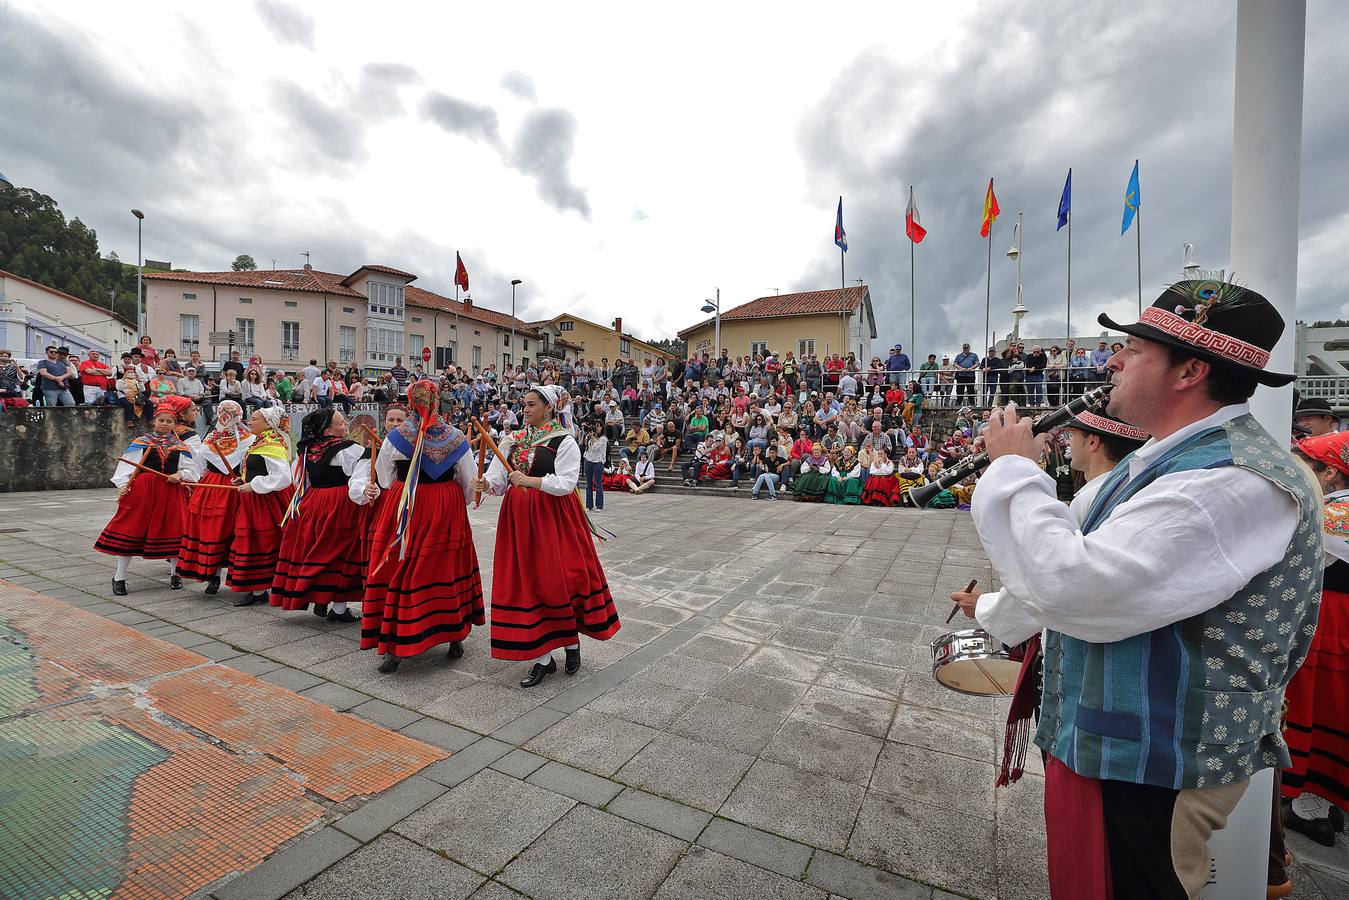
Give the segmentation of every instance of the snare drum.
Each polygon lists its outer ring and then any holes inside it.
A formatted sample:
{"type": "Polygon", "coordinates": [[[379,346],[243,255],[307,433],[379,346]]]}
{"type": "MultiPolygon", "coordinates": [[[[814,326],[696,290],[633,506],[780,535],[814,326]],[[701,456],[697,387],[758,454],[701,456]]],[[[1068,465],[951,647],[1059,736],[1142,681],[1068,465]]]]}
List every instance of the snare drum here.
{"type": "Polygon", "coordinates": [[[1003,645],[983,629],[974,628],[952,632],[933,641],[931,647],[933,660],[932,669],[934,677],[941,684],[960,693],[984,696],[1012,695],[1021,669],[1021,662],[1011,659],[1009,652],[1003,645]]]}

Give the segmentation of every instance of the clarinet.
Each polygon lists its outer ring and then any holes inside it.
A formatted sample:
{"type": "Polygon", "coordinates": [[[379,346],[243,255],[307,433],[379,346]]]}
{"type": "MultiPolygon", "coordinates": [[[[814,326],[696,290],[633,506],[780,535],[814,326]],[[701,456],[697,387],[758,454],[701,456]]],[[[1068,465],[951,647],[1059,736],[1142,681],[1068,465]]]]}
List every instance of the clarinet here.
{"type": "MultiPolygon", "coordinates": [[[[980,472],[990,464],[991,460],[985,451],[968,458],[945,472],[934,482],[908,489],[906,493],[910,501],[919,508],[924,508],[939,493],[980,472]]],[[[1034,434],[1043,434],[1060,427],[1082,412],[1096,411],[1103,408],[1113,385],[1106,383],[1088,392],[1059,408],[1043,415],[1034,422],[1032,429],[1034,434]]]]}

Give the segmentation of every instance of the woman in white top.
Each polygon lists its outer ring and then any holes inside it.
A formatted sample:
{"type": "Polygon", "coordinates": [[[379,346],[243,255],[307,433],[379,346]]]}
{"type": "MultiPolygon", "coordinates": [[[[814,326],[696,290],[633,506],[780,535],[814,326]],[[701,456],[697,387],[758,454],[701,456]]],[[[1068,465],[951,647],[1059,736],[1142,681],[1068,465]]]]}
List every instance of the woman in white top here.
{"type": "MultiPolygon", "coordinates": [[[[206,594],[217,594],[221,583],[220,572],[227,560],[239,503],[239,493],[216,486],[192,491],[181,539],[177,572],[182,577],[207,583],[206,594]]],[[[231,399],[217,405],[215,427],[203,440],[193,458],[196,480],[205,485],[239,485],[243,459],[256,438],[243,424],[241,406],[231,399]]]]}
{"type": "Polygon", "coordinates": [[[654,464],[650,457],[649,448],[643,447],[638,450],[638,460],[632,476],[628,482],[628,487],[631,492],[639,494],[644,493],[652,489],[656,485],[654,464]]]}
{"type": "Polygon", "coordinates": [[[243,460],[242,483],[238,485],[239,507],[234,522],[234,531],[229,550],[227,584],[237,596],[234,606],[246,606],[267,600],[275,569],[281,536],[281,523],[293,494],[291,466],[290,422],[280,407],[268,407],[255,411],[248,423],[254,439],[243,460]]]}
{"type": "Polygon", "coordinates": [[[605,576],[594,547],[590,527],[576,492],[582,453],[576,441],[555,417],[561,391],[552,386],[535,386],[524,395],[523,407],[526,429],[511,434],[501,448],[508,456],[509,468],[496,458],[483,478],[473,480],[473,488],[505,496],[498,523],[494,561],[491,626],[493,658],[534,662],[521,687],[533,687],[557,669],[551,651],[566,647],[566,673],[575,674],[580,668],[579,632],[604,641],[618,631],[620,623],[605,576]]]}

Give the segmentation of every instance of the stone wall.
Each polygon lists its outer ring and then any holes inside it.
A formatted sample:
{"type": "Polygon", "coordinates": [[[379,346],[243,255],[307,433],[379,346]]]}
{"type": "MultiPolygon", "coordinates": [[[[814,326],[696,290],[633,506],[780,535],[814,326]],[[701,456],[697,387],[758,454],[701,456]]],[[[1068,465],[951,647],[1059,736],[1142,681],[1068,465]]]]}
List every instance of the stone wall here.
{"type": "Polygon", "coordinates": [[[0,492],[35,491],[109,487],[116,460],[135,435],[118,407],[96,406],[12,409],[0,413],[0,492]]]}

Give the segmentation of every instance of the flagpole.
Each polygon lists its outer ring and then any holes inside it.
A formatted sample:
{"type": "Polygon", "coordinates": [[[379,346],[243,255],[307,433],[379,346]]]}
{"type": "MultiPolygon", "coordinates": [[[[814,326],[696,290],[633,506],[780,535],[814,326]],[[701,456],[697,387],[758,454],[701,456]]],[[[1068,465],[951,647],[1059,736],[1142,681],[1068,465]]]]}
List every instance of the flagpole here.
{"type": "MultiPolygon", "coordinates": [[[[912,235],[908,235],[910,242],[911,295],[911,366],[913,360],[917,359],[918,347],[916,336],[916,286],[915,263],[915,243],[912,235]]],[[[909,210],[914,209],[913,185],[910,189],[909,210]]]]}
{"type": "MultiPolygon", "coordinates": [[[[988,262],[986,286],[986,320],[985,333],[986,341],[990,339],[991,282],[991,247],[992,229],[993,225],[990,221],[989,228],[989,232],[987,240],[988,250],[988,262]]],[[[985,347],[993,346],[991,340],[985,347]]]]}
{"type": "Polygon", "coordinates": [[[1141,259],[1141,201],[1135,214],[1136,244],[1137,274],[1138,272],[1138,313],[1141,319],[1142,302],[1141,259]]]}
{"type": "Polygon", "coordinates": [[[1071,210],[1067,211],[1067,297],[1066,304],[1067,326],[1066,324],[1067,333],[1066,340],[1072,342],[1071,327],[1071,235],[1072,231],[1071,222],[1072,221],[1071,210]]]}
{"type": "Polygon", "coordinates": [[[451,354],[450,362],[457,365],[457,346],[459,335],[459,293],[458,274],[456,271],[455,297],[454,316],[454,330],[455,330],[453,351],[451,354]]]}

